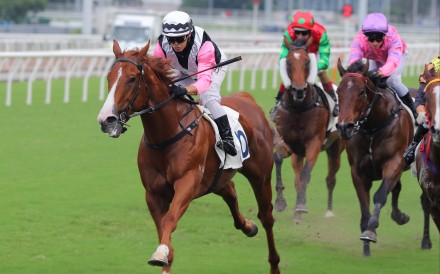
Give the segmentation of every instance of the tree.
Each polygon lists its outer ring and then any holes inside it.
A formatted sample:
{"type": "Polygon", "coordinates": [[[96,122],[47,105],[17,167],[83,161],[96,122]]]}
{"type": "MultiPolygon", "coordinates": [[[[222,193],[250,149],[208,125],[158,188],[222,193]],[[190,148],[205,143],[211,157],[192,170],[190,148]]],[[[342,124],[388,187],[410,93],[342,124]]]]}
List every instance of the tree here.
{"type": "Polygon", "coordinates": [[[47,5],[47,0],[0,0],[0,21],[4,21],[17,23],[21,23],[25,22],[26,17],[29,11],[37,12],[36,11],[44,10],[47,5]]]}

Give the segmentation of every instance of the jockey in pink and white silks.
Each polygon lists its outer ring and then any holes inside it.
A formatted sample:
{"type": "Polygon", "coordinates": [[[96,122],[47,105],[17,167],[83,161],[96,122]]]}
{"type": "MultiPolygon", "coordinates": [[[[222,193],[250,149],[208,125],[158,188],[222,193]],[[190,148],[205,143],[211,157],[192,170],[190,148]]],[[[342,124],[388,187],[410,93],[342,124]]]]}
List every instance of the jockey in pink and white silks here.
{"type": "MultiPolygon", "coordinates": [[[[191,75],[214,66],[226,60],[226,56],[217,46],[203,29],[197,26],[193,26],[192,20],[187,13],[180,11],[172,11],[163,18],[162,31],[155,46],[153,55],[159,57],[171,60],[171,64],[176,72],[176,78],[187,75],[191,75]]],[[[225,152],[233,156],[237,155],[237,151],[234,144],[232,133],[226,113],[220,103],[221,99],[220,92],[221,85],[226,75],[227,69],[226,65],[217,69],[201,72],[194,76],[177,82],[177,85],[172,85],[171,90],[177,95],[182,95],[187,94],[200,96],[200,104],[206,107],[211,113],[219,129],[220,134],[225,152]]]]}
{"type": "Polygon", "coordinates": [[[361,31],[358,32],[351,45],[349,64],[351,64],[357,60],[364,58],[370,59],[369,73],[369,77],[376,85],[380,82],[382,77],[389,77],[386,82],[387,86],[391,89],[396,92],[404,104],[408,106],[416,119],[417,115],[412,98],[407,87],[402,82],[402,74],[404,71],[406,63],[408,59],[407,47],[405,43],[394,26],[388,24],[387,19],[382,13],[372,13],[367,15],[363,22],[361,31]]]}

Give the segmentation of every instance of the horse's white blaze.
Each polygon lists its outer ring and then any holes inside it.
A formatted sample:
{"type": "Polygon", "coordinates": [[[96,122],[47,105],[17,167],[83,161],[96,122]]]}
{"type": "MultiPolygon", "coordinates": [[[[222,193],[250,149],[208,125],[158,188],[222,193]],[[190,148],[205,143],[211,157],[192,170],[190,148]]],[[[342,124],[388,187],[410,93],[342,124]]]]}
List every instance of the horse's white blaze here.
{"type": "Polygon", "coordinates": [[[118,76],[116,80],[111,88],[106,100],[102,108],[99,113],[98,117],[97,118],[98,122],[101,123],[105,121],[107,117],[111,116],[115,116],[114,111],[113,113],[114,107],[114,98],[115,92],[118,82],[122,75],[122,68],[120,68],[118,72],[118,76]]]}
{"type": "Polygon", "coordinates": [[[433,92],[435,96],[436,108],[435,112],[435,116],[433,118],[435,122],[435,130],[440,130],[440,86],[436,85],[438,86],[434,87],[433,92]]]}
{"type": "Polygon", "coordinates": [[[298,53],[294,53],[294,55],[295,59],[299,59],[300,58],[300,54],[298,53]]]}
{"type": "Polygon", "coordinates": [[[347,89],[348,87],[349,89],[353,87],[353,83],[350,79],[350,81],[348,81],[347,85],[347,89]]]}

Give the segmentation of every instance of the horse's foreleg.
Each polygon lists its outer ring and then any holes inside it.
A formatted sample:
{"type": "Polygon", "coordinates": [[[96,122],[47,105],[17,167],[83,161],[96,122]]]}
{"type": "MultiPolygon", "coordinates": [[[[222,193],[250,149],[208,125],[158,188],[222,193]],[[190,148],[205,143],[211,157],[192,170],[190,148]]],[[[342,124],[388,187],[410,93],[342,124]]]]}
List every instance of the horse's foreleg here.
{"type": "Polygon", "coordinates": [[[275,202],[274,209],[277,211],[283,211],[287,206],[286,200],[285,199],[283,195],[284,186],[282,180],[281,172],[282,168],[283,158],[279,153],[275,152],[274,155],[274,162],[276,170],[276,188],[277,196],[275,202]]]}
{"type": "Polygon", "coordinates": [[[185,175],[174,182],[174,196],[170,204],[169,209],[163,217],[160,224],[162,234],[160,238],[160,244],[148,262],[150,265],[159,266],[167,266],[172,262],[174,251],[171,242],[171,234],[175,231],[178,222],[187,209],[190,203],[194,198],[195,195],[194,190],[197,184],[201,179],[201,174],[198,174],[198,170],[193,172],[187,172],[185,175]]]}
{"type": "Polygon", "coordinates": [[[328,166],[328,173],[326,179],[326,183],[328,192],[328,196],[327,211],[325,217],[329,218],[334,216],[332,205],[333,205],[333,193],[336,183],[336,174],[340,167],[340,156],[343,148],[341,144],[343,140],[337,140],[325,151],[327,152],[328,166]]]}
{"type": "Polygon", "coordinates": [[[429,201],[424,192],[421,196],[420,198],[423,211],[424,218],[423,233],[423,237],[421,243],[421,248],[424,249],[431,249],[432,247],[432,243],[430,237],[430,224],[429,201]]]}
{"type": "Polygon", "coordinates": [[[292,154],[291,157],[291,164],[293,169],[295,173],[295,177],[294,181],[296,193],[297,194],[296,199],[296,204],[294,216],[294,220],[299,221],[301,220],[301,212],[307,212],[307,210],[305,206],[305,198],[303,194],[303,190],[301,178],[301,174],[303,169],[304,162],[304,158],[296,155],[297,154],[292,154]]]}
{"type": "Polygon", "coordinates": [[[398,207],[398,201],[401,189],[401,181],[399,180],[396,184],[392,190],[392,211],[391,216],[394,221],[398,224],[401,225],[405,224],[409,221],[410,217],[406,214],[400,211],[398,207]]]}
{"type": "Polygon", "coordinates": [[[242,230],[243,233],[249,237],[252,237],[256,235],[258,231],[258,228],[252,220],[248,220],[244,218],[244,217],[239,210],[238,204],[237,195],[233,181],[229,181],[224,187],[214,192],[216,194],[222,197],[228,206],[234,220],[234,225],[236,229],[242,230]]]}

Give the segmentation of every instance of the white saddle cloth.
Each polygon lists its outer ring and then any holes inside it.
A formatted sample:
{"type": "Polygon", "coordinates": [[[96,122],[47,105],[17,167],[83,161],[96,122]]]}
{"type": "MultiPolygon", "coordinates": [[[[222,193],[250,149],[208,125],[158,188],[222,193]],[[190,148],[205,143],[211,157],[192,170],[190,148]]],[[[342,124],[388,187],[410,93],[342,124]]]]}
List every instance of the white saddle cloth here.
{"type": "MultiPolygon", "coordinates": [[[[224,169],[236,169],[241,168],[244,160],[250,158],[250,154],[247,137],[241,125],[238,120],[239,118],[239,113],[236,111],[226,106],[222,106],[226,112],[231,129],[234,141],[234,145],[238,152],[236,156],[232,156],[226,153],[220,148],[216,144],[215,148],[218,156],[221,162],[220,165],[224,169]]],[[[198,106],[204,114],[204,118],[210,121],[215,133],[216,143],[218,144],[222,142],[217,125],[210,115],[210,111],[206,108],[202,106],[198,105],[198,106]]]]}

